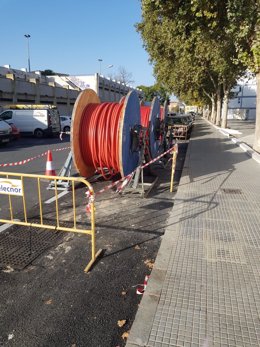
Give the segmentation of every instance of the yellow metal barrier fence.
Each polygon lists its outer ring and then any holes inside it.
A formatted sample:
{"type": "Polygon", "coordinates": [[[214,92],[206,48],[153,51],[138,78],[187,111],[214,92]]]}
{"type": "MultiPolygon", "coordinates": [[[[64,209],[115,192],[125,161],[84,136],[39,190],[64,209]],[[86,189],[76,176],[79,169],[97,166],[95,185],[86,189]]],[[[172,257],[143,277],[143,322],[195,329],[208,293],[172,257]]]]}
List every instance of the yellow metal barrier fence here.
{"type": "MultiPolygon", "coordinates": [[[[82,229],[77,227],[76,214],[76,207],[75,184],[80,183],[87,187],[91,195],[95,195],[92,187],[88,181],[79,177],[71,177],[51,176],[5,172],[0,172],[0,196],[3,194],[8,195],[10,218],[0,218],[0,222],[5,223],[31,227],[35,227],[53,230],[56,231],[62,231],[86,234],[91,236],[91,260],[83,271],[88,272],[95,261],[102,251],[101,249],[96,253],[95,227],[95,218],[94,199],[90,201],[90,210],[91,214],[90,229],[82,229]],[[73,217],[73,227],[66,227],[60,224],[60,219],[57,183],[58,180],[70,181],[71,185],[73,217]],[[55,225],[44,224],[43,208],[43,204],[41,190],[42,184],[48,182],[54,181],[54,196],[56,220],[55,225]],[[39,215],[39,223],[31,222],[28,219],[28,211],[27,209],[28,201],[26,201],[25,187],[24,180],[31,179],[36,181],[38,193],[39,215]],[[13,202],[13,196],[18,196],[22,198],[23,212],[23,221],[14,219],[13,202]]],[[[4,198],[1,198],[1,202],[3,203],[4,198]]]]}

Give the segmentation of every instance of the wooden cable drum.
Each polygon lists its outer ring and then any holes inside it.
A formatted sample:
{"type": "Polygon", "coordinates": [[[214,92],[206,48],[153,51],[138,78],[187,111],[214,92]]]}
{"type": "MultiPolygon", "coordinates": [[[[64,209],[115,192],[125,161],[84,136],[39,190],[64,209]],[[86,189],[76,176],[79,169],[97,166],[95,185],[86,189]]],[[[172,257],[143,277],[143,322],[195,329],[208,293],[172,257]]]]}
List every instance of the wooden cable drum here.
{"type": "Polygon", "coordinates": [[[123,100],[119,103],[101,103],[96,93],[90,89],[86,89],[80,93],[75,103],[72,116],[71,137],[71,145],[73,158],[75,166],[82,177],[91,177],[96,171],[102,174],[106,180],[119,173],[123,177],[135,170],[139,163],[140,152],[139,147],[139,140],[137,137],[135,129],[140,127],[140,107],[137,93],[134,91],[129,92],[123,100]]]}
{"type": "Polygon", "coordinates": [[[161,144],[160,135],[160,105],[158,97],[154,97],[150,106],[145,105],[141,105],[141,120],[142,126],[149,129],[148,131],[149,145],[149,150],[151,158],[153,159],[159,155],[160,151],[161,144]]]}

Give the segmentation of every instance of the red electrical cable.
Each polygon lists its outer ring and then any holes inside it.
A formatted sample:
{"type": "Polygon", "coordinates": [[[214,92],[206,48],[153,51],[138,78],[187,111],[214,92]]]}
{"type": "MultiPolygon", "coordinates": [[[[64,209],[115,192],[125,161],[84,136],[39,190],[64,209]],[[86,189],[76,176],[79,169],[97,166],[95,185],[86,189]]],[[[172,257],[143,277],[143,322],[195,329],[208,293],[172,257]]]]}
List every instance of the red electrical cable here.
{"type": "Polygon", "coordinates": [[[120,117],[124,104],[122,103],[104,103],[100,104],[88,104],[83,111],[80,128],[79,140],[82,157],[86,165],[93,167],[99,172],[100,172],[105,179],[109,179],[120,171],[119,158],[119,123],[120,117]]]}
{"type": "Polygon", "coordinates": [[[150,107],[148,106],[141,106],[141,125],[146,128],[148,128],[149,124],[150,107]]]}
{"type": "Polygon", "coordinates": [[[148,106],[141,106],[141,124],[146,130],[144,131],[145,143],[145,154],[148,155],[149,155],[149,130],[150,114],[151,108],[148,106]]]}
{"type": "Polygon", "coordinates": [[[162,107],[160,107],[160,120],[163,121],[164,119],[164,108],[162,107]]]}

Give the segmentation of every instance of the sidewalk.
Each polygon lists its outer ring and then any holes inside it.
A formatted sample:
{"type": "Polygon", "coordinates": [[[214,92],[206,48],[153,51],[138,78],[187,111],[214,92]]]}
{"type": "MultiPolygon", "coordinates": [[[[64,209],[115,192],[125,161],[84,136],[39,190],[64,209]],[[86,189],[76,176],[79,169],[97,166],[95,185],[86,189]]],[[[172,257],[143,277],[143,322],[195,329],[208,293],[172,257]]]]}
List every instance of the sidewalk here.
{"type": "Polygon", "coordinates": [[[242,120],[235,120],[231,119],[233,120],[228,120],[228,128],[225,129],[212,125],[217,129],[224,135],[230,137],[230,139],[252,158],[258,162],[259,164],[260,162],[260,154],[253,150],[254,139],[255,133],[255,121],[249,121],[251,120],[246,121],[242,120]]]}
{"type": "Polygon", "coordinates": [[[171,214],[146,291],[143,297],[128,339],[127,347],[142,346],[157,347],[161,346],[190,347],[258,347],[260,339],[260,279],[259,274],[260,252],[260,186],[259,181],[260,165],[231,141],[203,119],[198,119],[192,134],[180,183],[171,214]]]}
{"type": "Polygon", "coordinates": [[[230,129],[234,129],[238,131],[238,133],[234,136],[240,140],[240,141],[245,143],[249,145],[251,148],[253,147],[255,130],[255,120],[244,120],[232,119],[228,119],[228,124],[227,124],[230,129]]]}

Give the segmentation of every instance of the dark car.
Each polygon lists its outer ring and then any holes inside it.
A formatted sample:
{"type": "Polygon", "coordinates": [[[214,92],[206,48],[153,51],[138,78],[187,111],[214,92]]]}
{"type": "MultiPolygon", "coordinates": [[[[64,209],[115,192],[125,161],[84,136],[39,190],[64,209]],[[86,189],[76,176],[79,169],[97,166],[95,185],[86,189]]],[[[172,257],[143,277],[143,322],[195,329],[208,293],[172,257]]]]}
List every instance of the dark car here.
{"type": "Polygon", "coordinates": [[[191,118],[191,116],[183,115],[178,115],[174,116],[168,115],[166,119],[166,124],[167,128],[166,139],[167,137],[169,143],[172,144],[173,139],[182,139],[186,140],[189,136],[192,128],[193,122],[191,118]]]}
{"type": "Polygon", "coordinates": [[[186,126],[191,127],[192,125],[192,121],[190,117],[186,115],[173,115],[175,116],[168,115],[166,120],[166,124],[169,126],[176,125],[188,125],[186,126]]]}
{"type": "Polygon", "coordinates": [[[189,114],[187,115],[190,115],[191,116],[193,121],[195,120],[196,114],[195,112],[191,111],[187,113],[189,114]]]}

